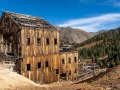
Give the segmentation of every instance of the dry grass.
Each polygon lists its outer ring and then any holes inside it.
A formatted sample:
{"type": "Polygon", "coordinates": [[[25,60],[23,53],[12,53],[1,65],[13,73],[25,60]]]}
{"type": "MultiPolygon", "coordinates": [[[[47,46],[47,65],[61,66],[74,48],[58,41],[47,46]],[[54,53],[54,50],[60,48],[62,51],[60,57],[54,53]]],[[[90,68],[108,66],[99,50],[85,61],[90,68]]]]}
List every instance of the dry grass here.
{"type": "Polygon", "coordinates": [[[92,47],[103,42],[103,40],[99,40],[101,41],[91,43],[89,44],[83,45],[85,46],[79,47],[77,49],[78,51],[82,49],[87,49],[92,47]]]}

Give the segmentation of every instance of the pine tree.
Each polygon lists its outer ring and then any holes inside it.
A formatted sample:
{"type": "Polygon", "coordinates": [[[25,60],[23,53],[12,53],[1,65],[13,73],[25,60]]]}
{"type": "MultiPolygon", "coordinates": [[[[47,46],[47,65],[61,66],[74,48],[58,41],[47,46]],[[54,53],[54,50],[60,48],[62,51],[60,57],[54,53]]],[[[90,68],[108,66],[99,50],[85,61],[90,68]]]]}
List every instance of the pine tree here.
{"type": "Polygon", "coordinates": [[[95,58],[95,63],[99,64],[100,61],[99,60],[97,56],[95,58]]]}
{"type": "Polygon", "coordinates": [[[115,61],[115,64],[118,65],[120,64],[120,60],[117,54],[117,57],[115,61]]]}
{"type": "Polygon", "coordinates": [[[115,66],[115,62],[113,58],[111,61],[110,59],[110,67],[114,67],[115,66]]]}

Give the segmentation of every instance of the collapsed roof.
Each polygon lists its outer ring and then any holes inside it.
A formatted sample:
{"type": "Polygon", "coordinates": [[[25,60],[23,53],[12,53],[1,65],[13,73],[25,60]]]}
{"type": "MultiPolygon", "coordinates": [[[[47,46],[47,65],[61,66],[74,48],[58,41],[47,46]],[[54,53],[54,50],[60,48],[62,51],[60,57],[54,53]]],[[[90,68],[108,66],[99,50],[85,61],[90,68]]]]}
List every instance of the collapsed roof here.
{"type": "Polygon", "coordinates": [[[54,29],[56,28],[52,25],[48,23],[48,22],[41,18],[28,15],[20,14],[6,11],[2,13],[7,13],[9,16],[10,17],[18,24],[21,26],[29,27],[34,28],[39,28],[50,29],[54,29]]]}
{"type": "Polygon", "coordinates": [[[60,47],[60,51],[61,53],[68,52],[76,52],[77,50],[71,45],[63,44],[65,45],[61,45],[60,47]]]}

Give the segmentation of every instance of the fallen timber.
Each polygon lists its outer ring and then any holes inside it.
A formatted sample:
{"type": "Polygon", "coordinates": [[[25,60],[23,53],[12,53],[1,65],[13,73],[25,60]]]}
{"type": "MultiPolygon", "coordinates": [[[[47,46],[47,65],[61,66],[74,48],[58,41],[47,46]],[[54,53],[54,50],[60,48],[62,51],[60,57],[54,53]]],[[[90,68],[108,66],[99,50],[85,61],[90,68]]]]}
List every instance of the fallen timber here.
{"type": "Polygon", "coordinates": [[[99,75],[105,73],[107,70],[107,68],[102,68],[104,69],[97,69],[91,72],[89,72],[83,75],[83,74],[78,77],[75,81],[69,82],[67,81],[63,82],[59,82],[64,84],[61,85],[69,84],[67,85],[74,84],[85,82],[88,80],[98,76],[99,75]]]}

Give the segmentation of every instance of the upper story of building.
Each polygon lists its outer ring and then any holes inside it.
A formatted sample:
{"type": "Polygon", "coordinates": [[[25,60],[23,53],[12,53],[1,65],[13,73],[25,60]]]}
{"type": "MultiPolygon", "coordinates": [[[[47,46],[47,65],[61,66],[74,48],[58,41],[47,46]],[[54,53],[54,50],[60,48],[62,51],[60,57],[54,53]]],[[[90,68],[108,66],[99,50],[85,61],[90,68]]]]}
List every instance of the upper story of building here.
{"type": "Polygon", "coordinates": [[[57,29],[53,26],[47,22],[43,19],[38,17],[35,17],[27,15],[21,14],[10,12],[4,11],[2,14],[0,25],[0,51],[4,52],[11,51],[9,52],[13,51],[17,56],[35,56],[43,54],[44,55],[59,53],[60,52],[59,45],[60,47],[59,33],[57,29]]]}

